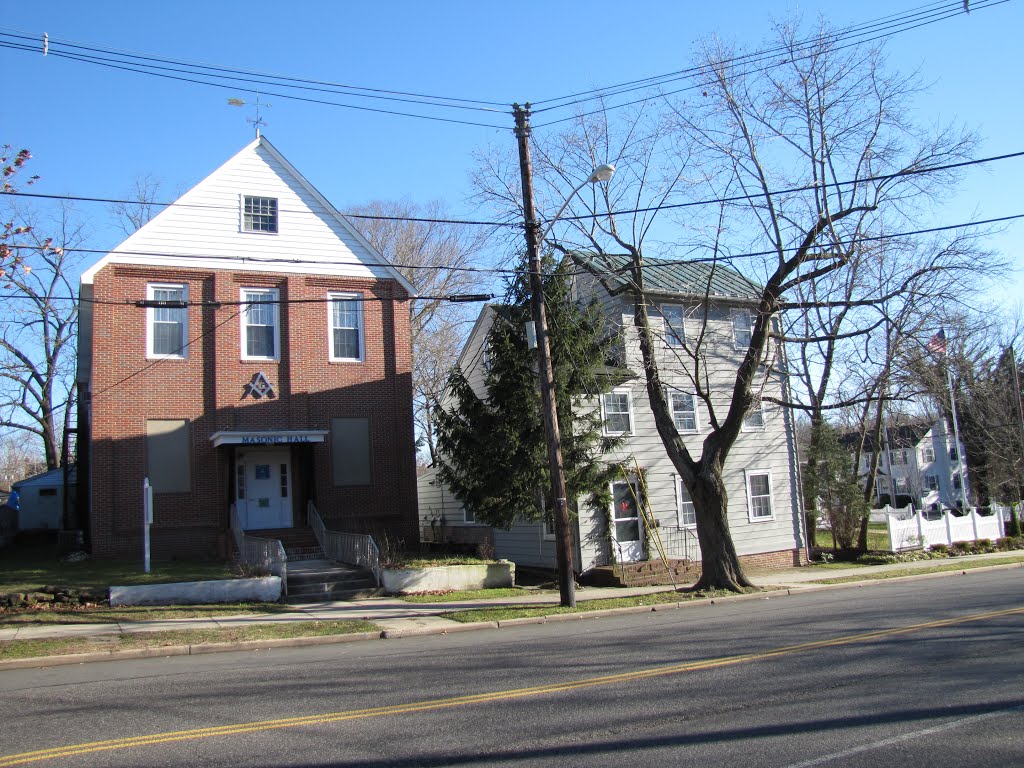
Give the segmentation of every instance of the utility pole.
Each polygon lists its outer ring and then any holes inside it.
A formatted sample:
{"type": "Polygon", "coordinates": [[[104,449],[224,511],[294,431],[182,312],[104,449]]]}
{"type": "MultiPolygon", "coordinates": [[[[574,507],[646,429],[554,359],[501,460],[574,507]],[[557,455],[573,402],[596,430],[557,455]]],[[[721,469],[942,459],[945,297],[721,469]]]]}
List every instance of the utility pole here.
{"type": "Polygon", "coordinates": [[[530,106],[527,102],[523,108],[514,103],[515,134],[518,141],[531,295],[531,312],[536,331],[542,408],[547,446],[555,529],[560,598],[561,606],[574,607],[576,603],[571,534],[555,392],[554,378],[543,290],[539,235],[540,225],[536,218],[529,141],[531,130],[529,123],[530,106]]]}

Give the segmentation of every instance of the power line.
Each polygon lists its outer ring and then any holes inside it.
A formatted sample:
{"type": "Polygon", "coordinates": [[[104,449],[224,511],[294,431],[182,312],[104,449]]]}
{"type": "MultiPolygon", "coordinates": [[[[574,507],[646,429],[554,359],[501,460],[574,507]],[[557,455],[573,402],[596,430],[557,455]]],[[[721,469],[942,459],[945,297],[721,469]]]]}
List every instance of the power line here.
{"type": "MultiPolygon", "coordinates": [[[[618,215],[645,213],[705,205],[721,204],[801,192],[875,182],[889,181],[898,178],[956,169],[994,162],[1024,157],[1024,151],[1004,154],[921,168],[908,168],[897,172],[864,177],[857,179],[836,181],[720,198],[711,198],[680,203],[666,203],[649,207],[611,211],[599,214],[561,215],[558,221],[576,221],[618,215]]],[[[113,204],[129,204],[209,210],[237,211],[237,205],[193,204],[173,202],[146,202],[122,199],[7,191],[0,194],[9,196],[82,202],[97,202],[113,204]]],[[[480,226],[522,228],[522,222],[507,222],[375,215],[338,212],[342,217],[373,220],[480,226]]],[[[308,209],[282,209],[282,213],[320,215],[315,211],[308,209]]]]}
{"type": "MultiPolygon", "coordinates": [[[[314,90],[341,91],[368,98],[387,98],[398,101],[413,101],[438,106],[475,109],[482,111],[503,111],[507,105],[501,102],[435,95],[352,85],[323,80],[305,78],[196,62],[83,44],[58,38],[47,38],[47,55],[58,55],[60,46],[87,52],[91,54],[79,54],[86,62],[92,53],[119,57],[124,61],[137,60],[137,66],[173,65],[163,68],[178,71],[205,70],[213,74],[238,75],[250,78],[267,78],[261,82],[280,81],[285,86],[314,90]]],[[[21,46],[26,50],[38,52],[40,36],[17,31],[0,32],[0,36],[27,41],[21,46]]],[[[118,59],[104,59],[108,61],[118,61],[118,59]]]]}
{"type": "MultiPolygon", "coordinates": [[[[136,251],[111,251],[100,249],[66,248],[66,252],[98,253],[116,255],[128,255],[187,260],[192,259],[215,259],[245,263],[255,262],[271,264],[307,264],[324,266],[326,262],[310,259],[261,259],[249,257],[242,259],[235,257],[136,251]]],[[[836,246],[894,239],[932,233],[1008,222],[1024,218],[1023,213],[987,219],[879,235],[865,235],[831,243],[836,246]]],[[[377,265],[360,262],[330,262],[330,266],[359,266],[367,268],[378,266],[391,266],[396,269],[429,269],[459,271],[486,274],[529,275],[529,269],[489,267],[452,267],[437,265],[377,265]]],[[[683,263],[703,263],[736,261],[743,259],[799,251],[797,246],[776,249],[692,259],[645,259],[646,266],[656,266],[683,263]]],[[[7,247],[29,250],[39,250],[40,246],[12,245],[7,247]]],[[[593,273],[588,270],[580,269],[565,273],[571,275],[588,275],[593,273]]],[[[622,268],[608,270],[609,274],[621,274],[632,268],[628,266],[622,268]]],[[[0,298],[15,298],[18,294],[11,294],[0,298]]]]}
{"type": "MultiPolygon", "coordinates": [[[[95,202],[111,204],[125,204],[141,206],[171,207],[206,210],[238,211],[238,205],[225,205],[135,200],[128,199],[35,193],[16,191],[0,191],[0,195],[79,202],[95,202]]],[[[521,223],[419,217],[388,216],[382,215],[336,212],[345,218],[422,223],[467,225],[500,227],[522,227],[521,223]]],[[[309,208],[301,209],[293,209],[281,208],[278,213],[321,215],[318,211],[309,208]]]]}
{"type": "MultiPolygon", "coordinates": [[[[203,85],[238,92],[254,93],[308,103],[347,109],[421,119],[447,123],[497,129],[503,129],[508,127],[487,123],[372,107],[301,96],[260,88],[247,88],[224,83],[212,82],[198,78],[140,69],[129,64],[121,65],[100,61],[93,61],[87,58],[59,52],[52,52],[47,55],[94,64],[105,67],[177,81],[203,85]]],[[[15,50],[32,51],[30,47],[0,42],[0,48],[6,48],[15,50]]]]}
{"type": "MultiPolygon", "coordinates": [[[[657,86],[701,73],[700,66],[691,66],[658,75],[646,77],[533,102],[534,106],[545,104],[553,104],[553,106],[534,110],[535,113],[579,103],[598,96],[614,95],[624,92],[657,86]]],[[[827,38],[838,39],[881,23],[914,15],[921,8],[927,8],[944,5],[961,7],[961,2],[945,2],[917,8],[867,21],[839,30],[827,38]]],[[[723,64],[730,65],[759,60],[788,50],[786,46],[777,45],[772,47],[724,59],[723,64]]],[[[824,38],[814,37],[799,41],[798,46],[814,44],[824,38]]]]}
{"type": "MultiPolygon", "coordinates": [[[[707,87],[711,81],[704,80],[670,91],[662,92],[617,104],[534,125],[534,128],[546,127],[611,110],[664,98],[691,90],[699,90],[707,87]]],[[[947,19],[961,14],[962,10],[946,12],[943,16],[889,31],[881,32],[872,37],[863,37],[835,47],[833,50],[838,51],[888,37],[947,19]]],[[[778,67],[779,63],[771,63],[764,66],[754,66],[744,71],[735,72],[737,76],[746,76],[766,72],[778,67]]],[[[607,93],[596,91],[593,98],[600,96],[612,96],[646,89],[652,86],[640,86],[607,93]]],[[[739,62],[749,57],[756,65],[759,55],[762,60],[769,56],[761,56],[758,51],[747,55],[724,60],[724,64],[739,62]]],[[[695,66],[689,70],[681,71],[693,73],[664,81],[660,84],[697,77],[703,69],[695,66]]],[[[536,111],[541,112],[562,107],[578,105],[593,99],[582,99],[553,107],[544,108],[536,111]]],[[[984,8],[1002,4],[1011,0],[993,0],[977,7],[984,8]]],[[[810,54],[790,56],[790,62],[809,58],[810,54]]],[[[807,44],[832,38],[822,37],[807,40],[807,44]]],[[[959,3],[954,3],[958,8],[963,6],[959,3]]],[[[836,41],[842,41],[842,37],[836,37],[836,41]]]]}

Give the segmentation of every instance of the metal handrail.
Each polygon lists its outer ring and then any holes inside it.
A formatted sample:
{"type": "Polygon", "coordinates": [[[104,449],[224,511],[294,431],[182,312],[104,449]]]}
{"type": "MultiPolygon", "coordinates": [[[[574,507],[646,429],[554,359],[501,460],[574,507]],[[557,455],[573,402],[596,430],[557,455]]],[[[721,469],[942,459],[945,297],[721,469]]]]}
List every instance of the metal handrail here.
{"type": "Polygon", "coordinates": [[[237,513],[236,507],[233,503],[230,507],[230,524],[238,554],[238,559],[240,563],[259,572],[268,572],[280,577],[282,586],[282,593],[287,595],[287,557],[282,542],[276,539],[262,538],[247,535],[242,528],[237,513]]]}
{"type": "Polygon", "coordinates": [[[372,536],[331,530],[327,528],[313,502],[307,503],[307,520],[318,542],[328,558],[338,562],[356,565],[371,570],[379,587],[381,583],[381,570],[379,549],[372,536]]]}

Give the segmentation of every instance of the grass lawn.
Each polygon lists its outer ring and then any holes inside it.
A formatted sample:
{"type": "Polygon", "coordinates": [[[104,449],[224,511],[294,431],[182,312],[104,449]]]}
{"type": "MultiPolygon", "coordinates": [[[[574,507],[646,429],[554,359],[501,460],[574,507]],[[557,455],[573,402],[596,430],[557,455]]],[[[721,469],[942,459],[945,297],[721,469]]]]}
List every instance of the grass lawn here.
{"type": "Polygon", "coordinates": [[[907,576],[952,571],[963,571],[977,568],[1013,564],[1024,564],[1024,555],[1010,556],[1003,558],[953,562],[934,561],[934,565],[916,568],[900,568],[836,578],[816,580],[809,583],[828,584],[834,584],[858,581],[895,578],[907,576]]]}
{"type": "MultiPolygon", "coordinates": [[[[568,608],[554,605],[511,607],[500,607],[447,612],[439,615],[443,618],[465,623],[508,620],[513,618],[536,617],[568,613],[574,613],[625,607],[644,606],[684,602],[701,599],[731,596],[735,593],[724,590],[714,590],[702,592],[661,592],[622,598],[607,598],[579,602],[575,608],[568,608]]],[[[763,591],[759,587],[747,591],[752,592],[763,591]]]]}
{"type": "Polygon", "coordinates": [[[236,574],[231,566],[226,563],[162,561],[152,562],[150,574],[143,573],[143,562],[109,561],[87,561],[71,563],[60,562],[53,540],[11,544],[0,551],[0,592],[20,592],[41,591],[43,586],[65,586],[81,589],[106,590],[110,585],[127,586],[185,581],[196,581],[234,578],[236,574]]]}
{"type": "Polygon", "coordinates": [[[54,624],[114,623],[138,621],[262,614],[276,614],[293,610],[292,606],[276,603],[227,603],[223,604],[160,606],[126,606],[114,607],[100,606],[93,608],[62,606],[58,604],[52,608],[29,608],[0,611],[0,627],[21,626],[34,626],[54,624]]]}
{"type": "Polygon", "coordinates": [[[311,621],[279,624],[259,624],[227,629],[162,631],[156,632],[123,633],[114,635],[77,638],[64,638],[0,641],[0,660],[145,648],[155,648],[171,646],[301,637],[307,637],[381,631],[377,625],[364,621],[311,621]]]}
{"type": "Polygon", "coordinates": [[[412,603],[428,603],[451,602],[492,598],[521,597],[525,595],[552,594],[553,590],[528,590],[516,587],[508,588],[479,589],[475,590],[457,590],[446,592],[423,593],[398,596],[401,600],[412,603]]]}
{"type": "MultiPolygon", "coordinates": [[[[890,545],[886,523],[869,522],[868,527],[868,549],[874,551],[890,551],[890,545]]],[[[831,531],[827,529],[818,529],[816,532],[816,539],[818,547],[831,548],[833,544],[831,531]]]]}

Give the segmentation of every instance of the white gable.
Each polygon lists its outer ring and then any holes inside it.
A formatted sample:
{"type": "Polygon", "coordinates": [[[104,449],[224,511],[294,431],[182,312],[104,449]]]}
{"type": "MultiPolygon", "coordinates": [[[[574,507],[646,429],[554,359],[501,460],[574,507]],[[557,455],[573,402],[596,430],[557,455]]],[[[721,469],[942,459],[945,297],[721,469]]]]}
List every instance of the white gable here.
{"type": "Polygon", "coordinates": [[[412,295],[413,287],[300,175],[266,139],[260,136],[82,274],[82,283],[91,284],[96,273],[110,263],[260,271],[280,273],[324,274],[397,280],[412,295]],[[241,201],[247,195],[278,199],[278,233],[241,231],[241,201]]]}

